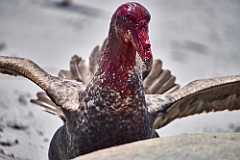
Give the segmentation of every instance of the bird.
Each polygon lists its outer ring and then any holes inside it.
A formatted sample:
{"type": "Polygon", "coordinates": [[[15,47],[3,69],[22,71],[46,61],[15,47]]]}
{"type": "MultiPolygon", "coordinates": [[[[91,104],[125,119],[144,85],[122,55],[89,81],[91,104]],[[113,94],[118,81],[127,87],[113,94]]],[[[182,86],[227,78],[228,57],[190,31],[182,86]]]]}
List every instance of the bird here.
{"type": "MultiPolygon", "coordinates": [[[[64,78],[71,80],[75,80],[84,84],[84,85],[88,85],[91,80],[95,74],[99,66],[100,61],[106,45],[107,39],[106,39],[100,49],[100,46],[96,46],[91,52],[88,60],[85,60],[77,55],[72,56],[69,66],[70,66],[69,70],[61,69],[58,74],[59,77],[64,78]]],[[[144,94],[156,94],[171,93],[175,91],[180,88],[180,85],[175,83],[176,77],[172,75],[170,70],[162,68],[162,61],[159,59],[155,59],[153,62],[151,74],[142,69],[143,84],[144,94]]],[[[37,99],[31,99],[30,101],[35,104],[43,107],[46,112],[59,116],[63,122],[66,122],[66,118],[63,113],[61,107],[57,106],[48,96],[45,91],[36,93],[37,99]]]]}
{"type": "Polygon", "coordinates": [[[162,64],[161,60],[153,60],[151,45],[148,34],[148,26],[151,16],[147,9],[139,3],[134,2],[131,2],[120,5],[112,16],[108,36],[101,48],[96,47],[90,56],[89,61],[89,68],[81,57],[73,56],[70,62],[70,70],[61,70],[58,76],[53,76],[49,74],[29,59],[14,57],[8,57],[0,56],[0,73],[26,77],[42,88],[45,93],[41,92],[37,94],[38,99],[32,100],[33,103],[40,105],[46,109],[50,113],[58,115],[65,123],[58,129],[54,135],[50,144],[48,156],[50,160],[64,160],[73,158],[100,149],[123,144],[157,137],[155,130],[164,126],[176,119],[204,112],[227,110],[240,110],[240,75],[229,76],[198,80],[192,82],[181,88],[175,81],[175,76],[171,75],[170,71],[162,69],[162,64]]]}

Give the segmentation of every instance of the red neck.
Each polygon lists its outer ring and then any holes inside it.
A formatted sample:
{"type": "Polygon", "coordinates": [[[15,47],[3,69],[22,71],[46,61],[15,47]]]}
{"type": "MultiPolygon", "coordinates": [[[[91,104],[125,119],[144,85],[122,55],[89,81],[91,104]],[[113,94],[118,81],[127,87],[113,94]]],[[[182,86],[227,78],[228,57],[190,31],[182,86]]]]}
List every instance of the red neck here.
{"type": "Polygon", "coordinates": [[[139,78],[137,72],[134,79],[132,79],[135,71],[134,68],[136,64],[136,49],[131,45],[133,44],[124,42],[121,38],[117,37],[116,34],[110,34],[108,40],[99,68],[100,68],[101,79],[102,81],[101,83],[103,87],[108,87],[111,89],[119,92],[123,98],[130,94],[135,94],[135,88],[139,88],[139,78]],[[126,81],[138,81],[130,84],[126,81]],[[138,87],[132,85],[134,84],[138,86],[138,87]]]}

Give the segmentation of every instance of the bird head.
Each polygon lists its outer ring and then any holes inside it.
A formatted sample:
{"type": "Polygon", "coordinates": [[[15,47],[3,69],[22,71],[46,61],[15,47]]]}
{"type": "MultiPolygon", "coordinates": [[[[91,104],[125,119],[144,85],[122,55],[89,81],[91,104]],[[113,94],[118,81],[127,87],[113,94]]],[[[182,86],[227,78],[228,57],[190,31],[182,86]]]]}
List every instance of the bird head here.
{"type": "Polygon", "coordinates": [[[116,33],[122,40],[125,43],[133,46],[140,57],[146,69],[149,70],[151,69],[153,58],[152,59],[151,45],[148,34],[148,25],[151,18],[151,16],[145,7],[138,3],[134,3],[132,2],[130,3],[126,3],[117,8],[117,9],[113,15],[111,20],[111,24],[110,24],[114,29],[116,33]]]}

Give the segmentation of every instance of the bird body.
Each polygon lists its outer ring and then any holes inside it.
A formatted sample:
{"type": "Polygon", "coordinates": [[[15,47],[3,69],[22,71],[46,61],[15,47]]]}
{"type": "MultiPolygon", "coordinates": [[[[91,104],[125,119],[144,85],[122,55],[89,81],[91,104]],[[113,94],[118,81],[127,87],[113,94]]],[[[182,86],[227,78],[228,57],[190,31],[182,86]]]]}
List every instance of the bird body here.
{"type": "Polygon", "coordinates": [[[63,128],[58,131],[53,138],[50,146],[49,155],[49,159],[60,159],[61,152],[69,158],[73,158],[78,155],[85,154],[92,151],[112,146],[150,138],[152,134],[152,130],[150,127],[150,119],[145,100],[141,74],[142,70],[140,60],[141,58],[147,66],[151,66],[152,57],[148,37],[148,30],[146,26],[150,19],[150,15],[144,7],[137,3],[128,3],[119,7],[114,14],[111,20],[109,34],[103,54],[97,72],[84,90],[81,89],[77,90],[79,84],[66,81],[63,87],[62,80],[59,84],[55,79],[49,86],[46,91],[49,96],[58,105],[64,108],[63,112],[66,118],[66,122],[63,128]],[[130,7],[139,9],[143,14],[138,17],[134,17],[135,23],[129,25],[129,21],[136,13],[140,13],[129,9],[130,7]],[[145,23],[141,27],[141,36],[144,35],[144,39],[139,38],[139,32],[134,30],[136,24],[140,23],[140,21],[145,23]],[[55,145],[62,141],[57,137],[65,137],[68,143],[64,144],[61,142],[61,149],[56,149],[55,145]],[[145,40],[143,43],[141,40],[145,40]],[[61,97],[66,96],[67,98],[61,97]]]}
{"type": "MultiPolygon", "coordinates": [[[[76,98],[80,103],[76,110],[73,111],[69,110],[64,110],[64,114],[66,118],[66,122],[63,128],[59,129],[64,131],[57,131],[51,143],[49,155],[55,158],[56,150],[55,146],[63,141],[56,137],[66,137],[68,144],[64,144],[60,151],[63,151],[65,147],[69,153],[64,153],[64,155],[69,154],[69,158],[71,158],[99,149],[131,142],[150,138],[152,130],[150,129],[149,116],[145,101],[144,94],[142,90],[142,83],[136,80],[130,81],[128,84],[137,89],[136,90],[129,92],[127,96],[121,96],[122,92],[115,88],[113,88],[112,81],[107,79],[100,78],[102,75],[97,72],[93,79],[82,93],[78,92],[71,92],[74,93],[82,94],[76,98]]],[[[128,78],[131,79],[135,76],[141,76],[135,74],[138,72],[132,72],[128,78]]],[[[74,102],[71,106],[78,104],[74,102]]]]}

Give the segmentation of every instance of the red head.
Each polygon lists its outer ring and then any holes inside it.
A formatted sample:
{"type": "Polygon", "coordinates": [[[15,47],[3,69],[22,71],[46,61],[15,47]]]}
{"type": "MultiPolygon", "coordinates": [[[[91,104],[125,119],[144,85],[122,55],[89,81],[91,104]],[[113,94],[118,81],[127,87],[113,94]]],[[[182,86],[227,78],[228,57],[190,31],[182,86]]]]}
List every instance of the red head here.
{"type": "Polygon", "coordinates": [[[145,66],[148,71],[151,67],[152,63],[152,57],[151,46],[148,34],[148,24],[150,20],[151,16],[145,7],[144,7],[138,3],[134,3],[133,2],[129,3],[126,3],[120,6],[115,12],[112,17],[111,22],[111,27],[114,27],[116,34],[121,36],[122,40],[127,43],[131,43],[141,58],[145,66]]]}

